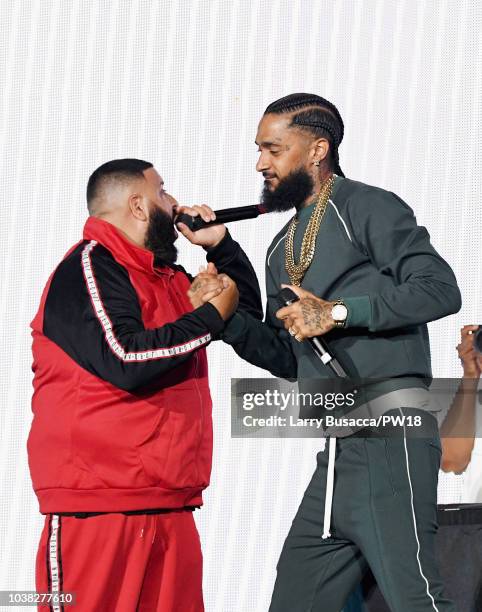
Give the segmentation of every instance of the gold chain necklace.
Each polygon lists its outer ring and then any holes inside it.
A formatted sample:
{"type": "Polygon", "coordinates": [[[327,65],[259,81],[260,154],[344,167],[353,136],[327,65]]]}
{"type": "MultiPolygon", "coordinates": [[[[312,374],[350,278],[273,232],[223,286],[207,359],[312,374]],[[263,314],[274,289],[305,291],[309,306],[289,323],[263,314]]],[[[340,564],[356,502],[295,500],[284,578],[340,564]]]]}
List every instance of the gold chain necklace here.
{"type": "Polygon", "coordinates": [[[292,285],[299,286],[307,270],[311,264],[314,256],[316,244],[316,240],[321,222],[331,195],[334,182],[334,175],[332,174],[323,184],[319,194],[318,199],[307,226],[303,237],[299,263],[295,264],[294,249],[294,238],[298,222],[298,215],[294,216],[289,225],[285,241],[285,267],[289,276],[292,285]]]}

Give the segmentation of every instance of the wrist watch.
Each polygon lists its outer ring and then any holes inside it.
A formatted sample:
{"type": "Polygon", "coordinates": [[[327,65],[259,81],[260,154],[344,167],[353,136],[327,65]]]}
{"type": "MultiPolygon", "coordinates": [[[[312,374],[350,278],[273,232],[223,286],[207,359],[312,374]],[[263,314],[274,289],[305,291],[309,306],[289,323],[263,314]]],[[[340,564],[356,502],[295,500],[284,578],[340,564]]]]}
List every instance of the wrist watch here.
{"type": "Polygon", "coordinates": [[[331,315],[337,328],[345,328],[346,321],[348,314],[348,308],[342,300],[336,300],[332,308],[331,315]]]}

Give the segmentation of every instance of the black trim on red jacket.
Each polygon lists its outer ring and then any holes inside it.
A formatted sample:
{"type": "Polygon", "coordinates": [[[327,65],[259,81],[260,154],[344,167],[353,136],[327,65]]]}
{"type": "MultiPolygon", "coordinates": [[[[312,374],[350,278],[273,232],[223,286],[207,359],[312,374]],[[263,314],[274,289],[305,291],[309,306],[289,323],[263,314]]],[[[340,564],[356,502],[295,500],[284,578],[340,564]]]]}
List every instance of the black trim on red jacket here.
{"type": "Polygon", "coordinates": [[[180,317],[175,321],[154,329],[144,329],[139,301],[126,269],[115,260],[109,250],[93,241],[84,241],[60,264],[53,276],[45,305],[43,329],[45,336],[54,342],[82,367],[93,374],[123,390],[130,391],[151,383],[160,376],[188,360],[196,349],[206,346],[211,341],[212,337],[223,329],[224,323],[216,308],[208,303],[180,317]]]}

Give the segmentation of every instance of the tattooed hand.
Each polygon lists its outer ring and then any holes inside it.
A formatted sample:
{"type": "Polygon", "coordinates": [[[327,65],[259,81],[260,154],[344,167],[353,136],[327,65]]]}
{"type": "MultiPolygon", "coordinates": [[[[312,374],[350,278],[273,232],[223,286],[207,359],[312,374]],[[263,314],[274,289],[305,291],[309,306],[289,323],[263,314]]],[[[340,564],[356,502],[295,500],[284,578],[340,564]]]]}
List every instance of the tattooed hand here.
{"type": "Polygon", "coordinates": [[[200,271],[193,281],[190,288],[187,293],[193,308],[197,308],[220,294],[225,287],[226,283],[225,278],[218,276],[217,269],[211,261],[206,268],[201,268],[200,271]]]}
{"type": "Polygon", "coordinates": [[[288,287],[296,293],[300,299],[289,306],[282,308],[276,312],[276,317],[284,322],[285,327],[297,340],[301,341],[307,338],[318,336],[325,334],[331,330],[336,326],[332,316],[332,308],[335,302],[326,301],[299,287],[289,285],[288,287]]]}

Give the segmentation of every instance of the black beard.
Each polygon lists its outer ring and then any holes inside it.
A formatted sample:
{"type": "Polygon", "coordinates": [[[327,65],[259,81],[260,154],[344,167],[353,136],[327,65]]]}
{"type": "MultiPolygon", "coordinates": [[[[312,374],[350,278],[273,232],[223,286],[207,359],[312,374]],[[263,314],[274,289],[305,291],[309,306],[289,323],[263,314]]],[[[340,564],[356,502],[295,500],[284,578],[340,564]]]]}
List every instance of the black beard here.
{"type": "Polygon", "coordinates": [[[174,244],[177,238],[176,231],[171,217],[159,208],[155,208],[150,211],[150,215],[145,242],[145,247],[153,253],[154,257],[154,265],[158,267],[169,266],[175,263],[177,259],[177,249],[174,244]]]}
{"type": "Polygon", "coordinates": [[[278,186],[271,192],[265,184],[261,196],[261,203],[268,212],[282,212],[287,211],[294,207],[298,210],[304,202],[312,195],[314,187],[314,182],[312,178],[305,169],[301,168],[293,171],[284,178],[280,180],[278,186]]]}

